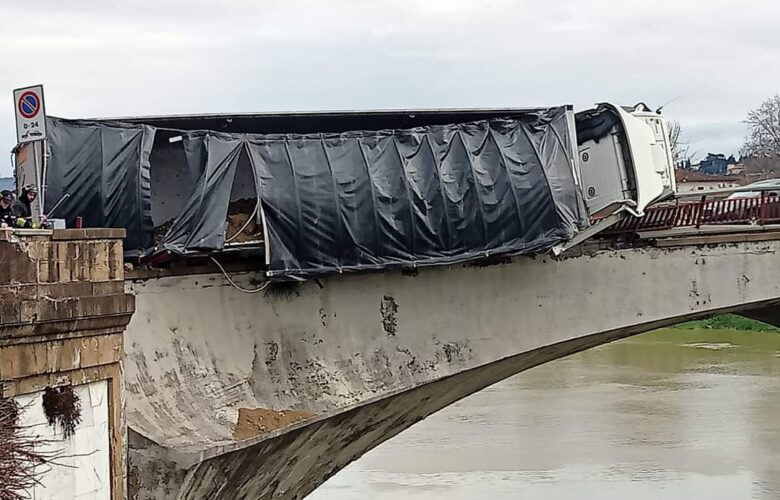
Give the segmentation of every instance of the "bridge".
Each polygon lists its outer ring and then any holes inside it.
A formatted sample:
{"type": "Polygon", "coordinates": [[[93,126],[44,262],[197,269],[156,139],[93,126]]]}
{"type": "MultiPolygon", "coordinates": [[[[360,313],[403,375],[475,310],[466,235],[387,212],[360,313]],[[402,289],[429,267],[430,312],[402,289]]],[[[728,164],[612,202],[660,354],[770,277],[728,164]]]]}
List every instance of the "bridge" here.
{"type": "Polygon", "coordinates": [[[128,489],[132,499],[167,499],[302,498],[358,457],[436,411],[505,378],[554,359],[660,327],[718,313],[733,312],[777,323],[780,298],[780,233],[772,227],[667,228],[636,242],[591,242],[556,257],[544,256],[491,259],[446,267],[333,276],[296,284],[262,288],[263,273],[248,268],[136,271],[126,275],[126,291],[136,296],[136,312],[126,330],[124,364],[128,429],[128,489]]]}
{"type": "MultiPolygon", "coordinates": [[[[58,206],[69,227],[103,228],[58,230],[42,235],[7,235],[0,249],[21,263],[0,267],[14,278],[0,285],[0,293],[17,300],[24,289],[25,308],[0,311],[0,381],[5,397],[36,399],[53,389],[80,392],[91,400],[110,401],[90,423],[110,418],[110,426],[76,430],[76,440],[105,443],[99,465],[112,482],[111,498],[122,498],[125,480],[131,500],[302,498],[356,458],[439,409],[507,377],[557,358],[665,325],[724,312],[736,312],[773,321],[780,294],[776,257],[780,241],[780,201],[770,192],[740,200],[669,201],[676,191],[663,119],[643,107],[601,106],[575,115],[570,106],[545,109],[396,111],[386,112],[130,118],[118,121],[49,119],[52,135],[46,163],[45,206],[58,206]],[[142,264],[126,273],[123,262],[142,264]],[[30,371],[26,359],[42,359],[30,371]]],[[[37,155],[18,152],[17,171],[37,174],[37,155]]],[[[84,485],[77,471],[51,481],[84,485]]]]}

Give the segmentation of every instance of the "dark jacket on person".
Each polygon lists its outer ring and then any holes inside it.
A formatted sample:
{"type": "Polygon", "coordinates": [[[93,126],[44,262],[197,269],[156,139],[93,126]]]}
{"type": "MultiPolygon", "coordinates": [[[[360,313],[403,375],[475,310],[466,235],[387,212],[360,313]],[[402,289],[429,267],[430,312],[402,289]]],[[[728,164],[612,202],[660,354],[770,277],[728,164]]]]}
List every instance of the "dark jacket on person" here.
{"type": "Polygon", "coordinates": [[[0,224],[4,223],[11,228],[15,226],[16,217],[12,205],[6,208],[2,208],[0,205],[0,224]]]}
{"type": "Polygon", "coordinates": [[[14,200],[12,192],[8,190],[2,190],[0,193],[0,198],[3,198],[0,201],[0,224],[5,224],[9,227],[14,227],[16,218],[14,212],[13,208],[13,204],[14,200]],[[2,201],[6,201],[8,204],[8,208],[3,208],[2,201]]]}
{"type": "MultiPolygon", "coordinates": [[[[27,195],[28,191],[25,189],[23,189],[19,198],[13,205],[13,212],[16,219],[22,218],[26,219],[32,216],[32,210],[27,195]]],[[[22,227],[26,227],[31,226],[31,221],[28,220],[22,227]]]]}
{"type": "Polygon", "coordinates": [[[27,190],[22,188],[22,194],[19,198],[14,205],[14,211],[17,217],[32,217],[32,208],[30,208],[30,203],[27,199],[27,190]]]}

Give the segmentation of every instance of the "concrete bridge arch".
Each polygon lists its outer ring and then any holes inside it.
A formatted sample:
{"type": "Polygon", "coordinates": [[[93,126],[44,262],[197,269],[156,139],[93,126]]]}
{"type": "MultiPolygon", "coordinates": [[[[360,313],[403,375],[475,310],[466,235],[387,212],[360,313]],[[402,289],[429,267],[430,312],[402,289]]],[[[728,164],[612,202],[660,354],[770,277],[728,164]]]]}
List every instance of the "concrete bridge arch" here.
{"type": "MultiPolygon", "coordinates": [[[[551,360],[652,329],[721,312],[738,312],[770,320],[780,296],[779,242],[771,240],[710,245],[613,249],[590,246],[556,261],[545,255],[430,269],[336,276],[268,293],[247,294],[234,289],[220,273],[155,277],[131,276],[126,288],[136,295],[136,313],[127,329],[125,363],[128,426],[130,430],[128,481],[131,498],[302,498],[354,459],[437,410],[505,378],[551,360]],[[236,424],[242,409],[286,411],[302,420],[277,430],[270,425],[256,436],[236,440],[236,424]]],[[[239,283],[251,288],[258,275],[251,271],[233,275],[239,283]]]]}

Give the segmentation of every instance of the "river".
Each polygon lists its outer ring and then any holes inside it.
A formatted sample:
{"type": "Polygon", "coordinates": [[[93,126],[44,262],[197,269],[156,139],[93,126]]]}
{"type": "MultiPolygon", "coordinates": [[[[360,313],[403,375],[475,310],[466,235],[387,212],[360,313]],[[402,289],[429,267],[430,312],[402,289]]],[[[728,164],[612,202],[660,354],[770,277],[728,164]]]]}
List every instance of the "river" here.
{"type": "Polygon", "coordinates": [[[546,499],[656,500],[667,499],[746,499],[775,500],[780,498],[780,334],[713,330],[661,330],[604,346],[529,370],[450,406],[384,444],[343,470],[308,498],[314,500],[376,500],[546,499]]]}

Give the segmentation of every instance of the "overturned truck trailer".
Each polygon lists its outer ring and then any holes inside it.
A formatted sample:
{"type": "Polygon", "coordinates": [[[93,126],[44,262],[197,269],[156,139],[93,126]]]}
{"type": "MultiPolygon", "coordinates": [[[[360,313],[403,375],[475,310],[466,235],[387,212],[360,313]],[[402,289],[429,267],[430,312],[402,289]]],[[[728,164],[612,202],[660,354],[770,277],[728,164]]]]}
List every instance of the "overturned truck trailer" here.
{"type": "Polygon", "coordinates": [[[622,216],[641,216],[646,205],[674,192],[674,177],[664,121],[641,104],[633,109],[605,104],[575,115],[572,108],[306,113],[127,118],[108,120],[69,120],[51,117],[44,206],[51,206],[68,194],[57,215],[72,225],[79,216],[87,226],[127,228],[126,257],[146,265],[164,265],[170,261],[221,255],[242,255],[262,262],[271,280],[300,280],[331,273],[449,264],[494,256],[530,254],[562,249],[592,235],[622,216]]]}

